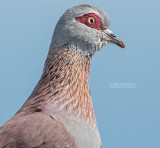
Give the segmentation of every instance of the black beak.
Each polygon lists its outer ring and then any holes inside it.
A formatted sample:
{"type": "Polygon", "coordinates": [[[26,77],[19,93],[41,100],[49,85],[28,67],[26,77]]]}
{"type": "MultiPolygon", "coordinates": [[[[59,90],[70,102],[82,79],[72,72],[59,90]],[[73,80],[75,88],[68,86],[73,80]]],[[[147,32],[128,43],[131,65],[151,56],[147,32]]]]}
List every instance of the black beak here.
{"type": "Polygon", "coordinates": [[[107,39],[109,37],[108,41],[112,43],[117,45],[122,48],[125,48],[125,46],[124,42],[115,36],[112,31],[111,31],[107,29],[108,30],[104,30],[104,33],[108,36],[107,39]]]}

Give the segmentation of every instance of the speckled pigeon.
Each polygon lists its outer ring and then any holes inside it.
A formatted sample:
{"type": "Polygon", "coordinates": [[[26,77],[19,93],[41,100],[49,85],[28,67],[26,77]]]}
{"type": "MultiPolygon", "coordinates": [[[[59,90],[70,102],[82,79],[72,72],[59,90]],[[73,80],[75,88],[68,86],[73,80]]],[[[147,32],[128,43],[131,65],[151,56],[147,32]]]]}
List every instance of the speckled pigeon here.
{"type": "Polygon", "coordinates": [[[42,76],[32,93],[21,108],[10,120],[0,127],[0,148],[102,148],[102,145],[94,113],[91,97],[89,86],[89,76],[91,61],[92,57],[96,51],[100,50],[101,48],[109,43],[115,44],[123,48],[125,47],[124,43],[115,36],[108,28],[110,24],[109,18],[104,11],[97,7],[89,5],[80,5],[68,9],[61,17],[56,25],[50,46],[49,52],[46,60],[42,76]]]}

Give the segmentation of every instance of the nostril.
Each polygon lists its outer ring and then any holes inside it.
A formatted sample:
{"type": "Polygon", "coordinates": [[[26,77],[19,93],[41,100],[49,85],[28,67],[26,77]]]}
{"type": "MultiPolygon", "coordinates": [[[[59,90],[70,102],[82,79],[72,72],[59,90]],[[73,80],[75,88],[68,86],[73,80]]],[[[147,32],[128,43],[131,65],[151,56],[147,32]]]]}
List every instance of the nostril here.
{"type": "Polygon", "coordinates": [[[112,37],[117,37],[113,34],[115,33],[110,33],[111,38],[112,37]]]}

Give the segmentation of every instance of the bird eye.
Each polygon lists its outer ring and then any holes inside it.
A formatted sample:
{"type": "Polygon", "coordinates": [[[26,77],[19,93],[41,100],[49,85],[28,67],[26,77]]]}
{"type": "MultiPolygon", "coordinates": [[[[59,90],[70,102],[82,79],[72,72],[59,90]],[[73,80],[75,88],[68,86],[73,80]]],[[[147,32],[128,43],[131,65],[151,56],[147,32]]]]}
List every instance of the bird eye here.
{"type": "Polygon", "coordinates": [[[96,22],[94,17],[88,17],[87,20],[88,23],[91,24],[95,24],[95,22],[96,22]]]}

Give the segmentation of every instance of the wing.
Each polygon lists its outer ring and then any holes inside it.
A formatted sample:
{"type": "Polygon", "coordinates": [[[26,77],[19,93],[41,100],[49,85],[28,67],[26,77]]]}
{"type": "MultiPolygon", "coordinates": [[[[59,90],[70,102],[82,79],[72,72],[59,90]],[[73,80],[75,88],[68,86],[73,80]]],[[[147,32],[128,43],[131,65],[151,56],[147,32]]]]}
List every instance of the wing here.
{"type": "Polygon", "coordinates": [[[0,128],[0,148],[50,148],[76,148],[74,140],[70,134],[65,128],[63,124],[56,120],[52,117],[48,115],[44,115],[41,113],[36,113],[28,115],[22,117],[14,118],[16,119],[13,118],[1,127],[0,128]]]}

